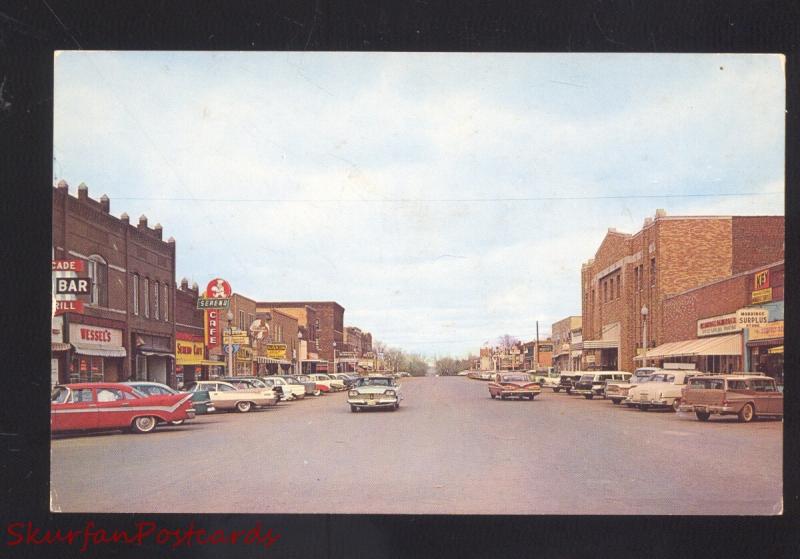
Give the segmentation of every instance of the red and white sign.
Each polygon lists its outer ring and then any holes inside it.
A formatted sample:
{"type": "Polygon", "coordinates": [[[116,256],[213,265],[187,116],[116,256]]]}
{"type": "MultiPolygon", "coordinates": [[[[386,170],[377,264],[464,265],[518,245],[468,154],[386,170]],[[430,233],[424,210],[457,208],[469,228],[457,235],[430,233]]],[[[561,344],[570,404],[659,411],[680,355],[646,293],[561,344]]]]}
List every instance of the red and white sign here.
{"type": "Polygon", "coordinates": [[[737,313],[731,313],[697,320],[697,337],[724,334],[738,331],[743,328],[737,322],[737,313]]]}
{"type": "Polygon", "coordinates": [[[70,260],[58,259],[52,261],[52,272],[82,272],[84,269],[84,260],[70,260]]]}
{"type": "Polygon", "coordinates": [[[210,348],[216,347],[220,344],[219,331],[219,310],[207,310],[205,313],[205,324],[204,333],[206,346],[210,348]]]}
{"type": "Polygon", "coordinates": [[[206,298],[229,298],[232,292],[230,284],[225,280],[221,278],[215,278],[208,283],[206,290],[206,298]]]}
{"type": "Polygon", "coordinates": [[[56,300],[55,315],[59,315],[68,312],[82,314],[84,313],[84,303],[79,300],[56,300]]]}
{"type": "Polygon", "coordinates": [[[92,326],[83,324],[69,324],[70,342],[88,346],[105,346],[122,347],[122,330],[118,329],[92,326]]]}

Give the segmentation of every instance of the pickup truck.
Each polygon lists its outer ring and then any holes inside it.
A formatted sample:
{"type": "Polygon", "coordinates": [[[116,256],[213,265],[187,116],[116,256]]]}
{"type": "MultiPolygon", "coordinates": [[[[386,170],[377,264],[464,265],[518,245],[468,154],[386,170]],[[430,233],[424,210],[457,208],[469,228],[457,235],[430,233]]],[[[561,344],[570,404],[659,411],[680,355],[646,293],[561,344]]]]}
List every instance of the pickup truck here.
{"type": "Polygon", "coordinates": [[[774,379],[758,374],[729,374],[725,375],[705,375],[692,377],[682,391],[682,401],[678,411],[694,412],[698,420],[707,421],[712,414],[725,415],[736,415],[739,422],[749,422],[758,416],[783,417],[783,393],[778,390],[774,379]]]}

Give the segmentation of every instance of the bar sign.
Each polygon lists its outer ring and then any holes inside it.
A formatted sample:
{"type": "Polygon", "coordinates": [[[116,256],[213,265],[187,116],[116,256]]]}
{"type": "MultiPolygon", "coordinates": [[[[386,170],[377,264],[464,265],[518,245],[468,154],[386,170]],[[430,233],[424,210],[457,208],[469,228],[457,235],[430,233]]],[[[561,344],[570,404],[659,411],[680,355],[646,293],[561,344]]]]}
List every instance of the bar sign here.
{"type": "Polygon", "coordinates": [[[73,277],[67,277],[65,278],[55,278],[56,283],[56,287],[55,291],[56,295],[85,295],[90,293],[91,283],[91,278],[73,277]]]}

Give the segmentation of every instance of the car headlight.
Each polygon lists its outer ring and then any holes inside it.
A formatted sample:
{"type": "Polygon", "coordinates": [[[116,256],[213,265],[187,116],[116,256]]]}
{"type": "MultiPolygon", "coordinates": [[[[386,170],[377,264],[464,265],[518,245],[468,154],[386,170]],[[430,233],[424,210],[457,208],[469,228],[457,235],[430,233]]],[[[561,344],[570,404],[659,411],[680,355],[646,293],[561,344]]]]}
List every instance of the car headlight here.
{"type": "Polygon", "coordinates": [[[396,391],[394,390],[387,390],[386,389],[385,394],[390,396],[394,396],[396,395],[396,391]]]}
{"type": "Polygon", "coordinates": [[[358,396],[358,392],[356,390],[352,390],[348,392],[349,396],[354,397],[358,396]]]}

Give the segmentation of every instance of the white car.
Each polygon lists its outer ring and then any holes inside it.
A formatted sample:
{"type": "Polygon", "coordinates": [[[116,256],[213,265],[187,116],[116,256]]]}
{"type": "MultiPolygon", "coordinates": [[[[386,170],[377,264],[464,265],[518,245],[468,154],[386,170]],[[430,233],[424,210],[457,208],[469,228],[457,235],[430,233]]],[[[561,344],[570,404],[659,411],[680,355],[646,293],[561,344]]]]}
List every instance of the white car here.
{"type": "Polygon", "coordinates": [[[279,377],[264,377],[259,379],[265,386],[271,388],[275,386],[280,386],[282,392],[281,399],[283,401],[288,401],[305,398],[305,387],[301,384],[291,384],[284,379],[279,377]]]}
{"type": "Polygon", "coordinates": [[[345,389],[344,381],[337,379],[333,378],[326,374],[320,373],[309,374],[308,376],[317,383],[328,387],[332,391],[340,391],[345,389]]]}
{"type": "Polygon", "coordinates": [[[190,392],[207,390],[211,401],[216,410],[236,410],[240,412],[249,412],[253,406],[271,406],[277,404],[279,398],[277,393],[272,389],[238,389],[230,383],[221,381],[195,381],[187,388],[190,392]]]}
{"type": "Polygon", "coordinates": [[[625,403],[639,408],[644,411],[650,408],[671,408],[677,412],[681,404],[681,391],[686,386],[688,379],[701,373],[697,371],[685,370],[664,370],[652,375],[648,381],[630,389],[625,403]]]}
{"type": "Polygon", "coordinates": [[[400,387],[393,376],[369,376],[371,377],[360,378],[353,387],[348,392],[348,403],[352,412],[356,412],[362,409],[369,408],[388,408],[393,411],[399,408],[402,397],[400,391],[400,387]]]}

